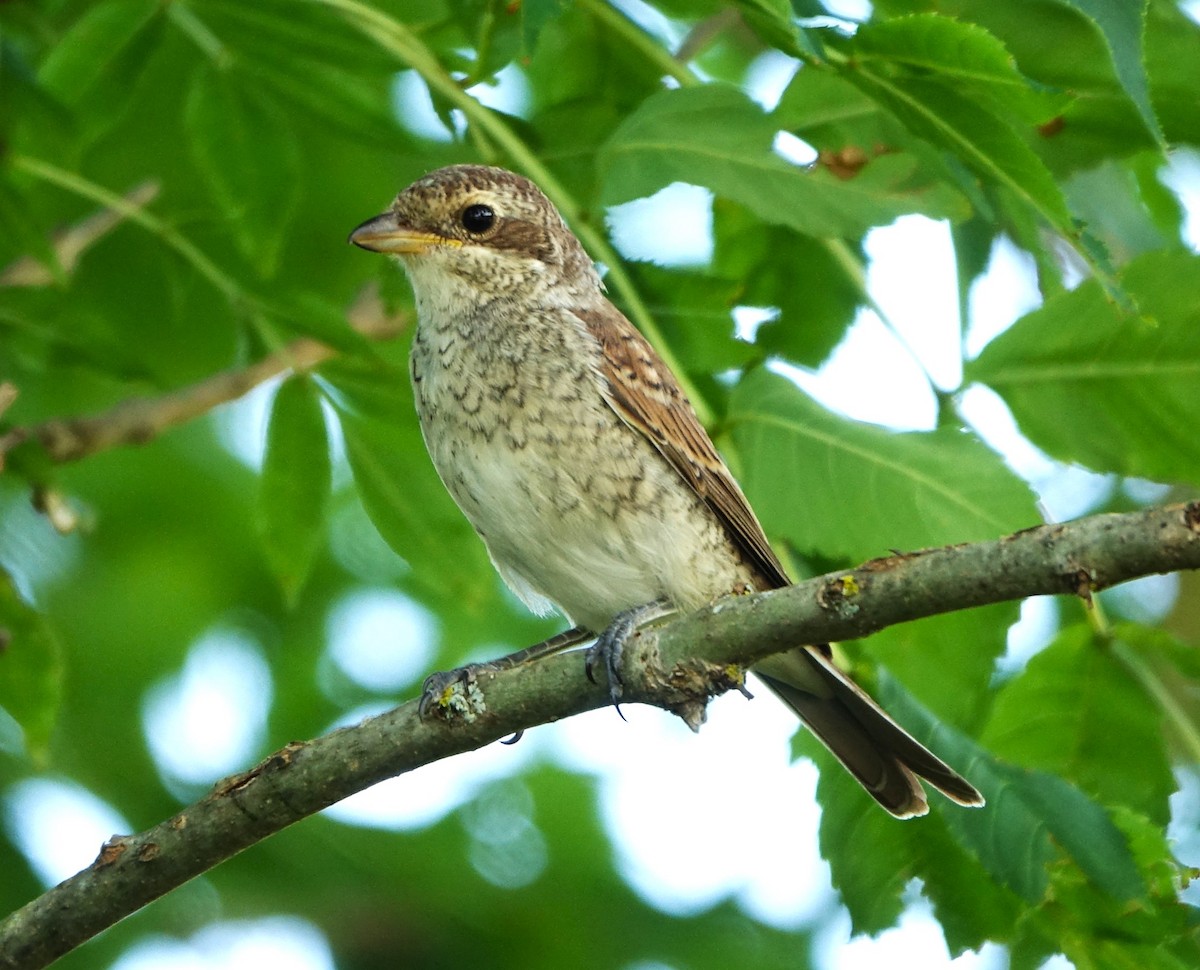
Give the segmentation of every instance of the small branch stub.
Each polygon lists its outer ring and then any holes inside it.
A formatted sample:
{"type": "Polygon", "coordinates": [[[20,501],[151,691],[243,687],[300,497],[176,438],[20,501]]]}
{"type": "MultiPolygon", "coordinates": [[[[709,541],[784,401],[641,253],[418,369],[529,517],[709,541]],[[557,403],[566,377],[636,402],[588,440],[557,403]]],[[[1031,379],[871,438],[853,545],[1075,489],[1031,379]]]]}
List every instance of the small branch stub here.
{"type": "Polygon", "coordinates": [[[737,664],[716,662],[695,658],[686,658],[669,665],[664,665],[657,648],[657,634],[653,631],[642,631],[627,645],[626,660],[622,671],[623,700],[637,701],[659,707],[680,717],[694,733],[705,723],[709,699],[731,690],[737,690],[748,698],[752,696],[745,685],[745,671],[737,664]]]}

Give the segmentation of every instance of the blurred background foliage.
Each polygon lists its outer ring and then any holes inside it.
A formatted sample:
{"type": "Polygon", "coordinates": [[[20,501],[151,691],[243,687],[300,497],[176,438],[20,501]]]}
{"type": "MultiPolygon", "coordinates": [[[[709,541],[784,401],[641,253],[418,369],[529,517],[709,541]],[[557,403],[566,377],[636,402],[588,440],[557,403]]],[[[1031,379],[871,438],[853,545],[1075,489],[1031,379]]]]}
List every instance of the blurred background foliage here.
{"type": "MultiPolygon", "coordinates": [[[[0,8],[0,422],[0,909],[13,910],[92,857],[107,824],[143,829],[273,748],[412,695],[423,673],[539,640],[559,624],[527,616],[502,590],[478,542],[443,492],[419,442],[405,370],[411,294],[393,266],[345,248],[346,233],[413,178],[445,163],[479,160],[518,169],[542,184],[606,270],[610,293],[678,368],[778,546],[803,575],[900,549],[991,538],[1035,523],[1080,481],[1072,515],[1192,497],[1200,486],[1200,267],[1192,225],[1200,166],[1200,38],[1195,5],[1161,0],[879,0],[875,3],[546,0],[8,0],[0,8]],[[893,326],[867,279],[870,231],[917,214],[949,225],[958,303],[952,380],[920,378],[935,414],[926,430],[886,431],[819,403],[799,388],[868,313],[893,326]],[[182,390],[194,415],[139,447],[98,447],[74,460],[44,445],[44,422],[93,413],[182,390]],[[636,259],[687,226],[666,206],[615,250],[621,206],[681,182],[708,190],[701,257],[636,259]],[[1035,306],[995,337],[978,335],[976,286],[1002,249],[1016,254],[1036,288],[1035,306]],[[323,340],[338,356],[265,384],[236,406],[200,404],[186,390],[273,358],[286,365],[300,338],[323,340]],[[981,387],[1008,412],[1037,468],[998,451],[963,403],[981,387]]],[[[990,795],[987,812],[942,811],[901,826],[874,811],[840,771],[821,771],[820,849],[854,931],[881,933],[923,892],[953,955],[991,943],[984,965],[1177,968],[1200,966],[1189,870],[1199,859],[1200,583],[1188,576],[1150,591],[1061,604],[1026,653],[1010,649],[1015,603],[912,624],[845,647],[846,661],[915,729],[935,739],[990,795]]],[[[615,967],[842,966],[828,937],[835,910],[771,922],[727,893],[684,913],[662,911],[617,862],[594,774],[525,740],[531,755],[483,752],[478,782],[403,827],[317,817],[252,849],[62,960],[62,967],[128,966],[139,946],[185,939],[218,921],[287,915],[307,922],[326,961],[296,967],[615,967]]],[[[694,858],[809,836],[787,826],[756,830],[755,792],[740,792],[742,822],[675,851],[694,858]]],[[[659,800],[667,820],[693,807],[659,800]]],[[[803,735],[797,753],[827,761],[803,735]]]]}

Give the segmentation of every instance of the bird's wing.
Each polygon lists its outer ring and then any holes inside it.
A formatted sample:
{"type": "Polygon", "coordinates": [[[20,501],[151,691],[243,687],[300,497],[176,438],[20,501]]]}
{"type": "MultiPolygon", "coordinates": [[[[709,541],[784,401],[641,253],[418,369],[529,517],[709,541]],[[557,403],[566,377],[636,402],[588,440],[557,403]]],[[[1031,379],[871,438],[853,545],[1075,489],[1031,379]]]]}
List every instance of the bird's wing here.
{"type": "Polygon", "coordinates": [[[752,567],[771,588],[789,585],[789,581],[750,505],[704,429],[672,372],[636,328],[611,304],[606,301],[594,308],[571,310],[603,349],[602,375],[607,383],[606,401],[622,420],[645,436],[716,515],[752,567]]]}

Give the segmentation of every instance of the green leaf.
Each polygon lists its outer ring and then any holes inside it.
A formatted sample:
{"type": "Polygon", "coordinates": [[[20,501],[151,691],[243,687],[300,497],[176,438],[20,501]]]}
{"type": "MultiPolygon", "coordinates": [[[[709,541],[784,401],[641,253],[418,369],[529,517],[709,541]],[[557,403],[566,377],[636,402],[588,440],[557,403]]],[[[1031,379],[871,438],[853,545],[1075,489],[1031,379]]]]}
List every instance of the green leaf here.
{"type": "Polygon", "coordinates": [[[1008,630],[1019,618],[1019,606],[1016,602],[995,604],[971,610],[931,617],[886,628],[861,642],[863,649],[907,685],[915,698],[935,712],[941,720],[975,734],[988,717],[992,696],[991,686],[996,660],[1006,651],[1008,630]]]}
{"type": "Polygon", "coordinates": [[[1077,234],[1061,190],[1044,164],[1008,123],[981,105],[941,82],[920,77],[894,76],[861,67],[846,75],[864,91],[886,106],[915,133],[953,154],[979,176],[1009,189],[1067,238],[1075,238],[1077,234]]]}
{"type": "Polygon", "coordinates": [[[795,22],[791,0],[736,0],[735,6],[740,9],[746,24],[768,44],[793,57],[803,57],[807,55],[816,55],[818,51],[806,34],[795,22]]]}
{"type": "Polygon", "coordinates": [[[566,5],[563,0],[522,0],[519,7],[521,46],[523,54],[528,58],[535,51],[547,25],[561,14],[566,5]]]}
{"type": "Polygon", "coordinates": [[[827,144],[835,148],[840,143],[862,139],[869,145],[872,140],[892,141],[899,128],[886,112],[873,100],[842,76],[822,67],[805,65],[796,72],[781,96],[771,116],[783,127],[801,134],[815,145],[827,144]]]}
{"type": "Polygon", "coordinates": [[[649,98],[618,127],[601,151],[598,163],[604,181],[600,201],[609,206],[652,194],[676,180],[704,186],[721,196],[740,203],[770,224],[785,225],[814,236],[856,236],[871,226],[887,223],[903,213],[919,211],[935,218],[965,215],[961,200],[950,191],[910,190],[907,184],[914,172],[913,159],[893,154],[873,160],[853,178],[841,180],[823,170],[811,171],[789,163],[772,151],[778,125],[744,94],[730,87],[712,86],[664,91],[649,98]]]}
{"type": "Polygon", "coordinates": [[[1164,166],[1161,158],[1157,153],[1146,151],[1128,158],[1127,164],[1137,182],[1139,199],[1145,207],[1148,220],[1171,245],[1179,245],[1182,240],[1182,232],[1186,215],[1180,198],[1160,180],[1164,166]]]}
{"type": "Polygon", "coordinates": [[[342,353],[366,357],[375,357],[379,354],[376,345],[348,322],[346,311],[329,300],[317,291],[307,289],[289,292],[272,291],[267,309],[273,321],[277,321],[288,333],[310,337],[342,353]]]}
{"type": "Polygon", "coordinates": [[[1151,101],[1149,81],[1143,55],[1143,45],[1147,0],[1057,0],[1065,5],[1074,8],[1090,19],[1101,32],[1111,55],[1117,78],[1141,116],[1148,130],[1162,149],[1166,149],[1166,142],[1151,101]]]}
{"type": "Polygon", "coordinates": [[[1032,442],[1056,458],[1102,471],[1166,481],[1183,480],[1200,484],[1200,451],[1195,446],[1195,429],[1200,423],[1200,347],[1194,338],[1200,326],[1200,256],[1160,250],[1138,258],[1125,271],[1122,282],[1143,313],[1139,318],[1123,315],[1092,280],[1052,298],[993,341],[966,370],[966,379],[987,384],[1005,399],[1021,430],[1032,442]]]}
{"type": "MultiPolygon", "coordinates": [[[[1096,22],[1067,0],[941,0],[936,7],[946,16],[979,23],[1002,40],[1015,57],[1021,71],[1037,83],[1071,94],[1074,99],[1053,127],[1040,133],[1035,150],[1057,174],[1089,168],[1109,158],[1150,148],[1162,154],[1143,117],[1115,73],[1113,52],[1096,22]]],[[[1200,131],[1200,115],[1189,105],[1190,95],[1200,84],[1200,27],[1174,3],[1149,3],[1144,26],[1121,39],[1126,49],[1142,47],[1153,106],[1169,144],[1194,143],[1200,131]]],[[[1139,0],[1113,0],[1139,15],[1145,5],[1139,0]]]]}
{"type": "Polygon", "coordinates": [[[124,57],[135,44],[146,27],[159,16],[163,8],[156,0],[106,0],[91,7],[53,48],[38,71],[38,80],[49,90],[66,103],[77,104],[104,78],[118,73],[124,57]]]}
{"type": "Polygon", "coordinates": [[[977,761],[968,767],[971,779],[995,807],[995,815],[988,819],[967,813],[950,816],[951,827],[1003,882],[1031,902],[1041,895],[1045,873],[1037,870],[1037,861],[1049,859],[1056,843],[1096,886],[1118,901],[1140,898],[1145,891],[1124,837],[1101,808],[1061,778],[1038,772],[1029,772],[996,762],[982,769],[977,761]],[[995,818],[1002,813],[1009,816],[1002,821],[995,818]]]}
{"type": "MultiPolygon", "coordinates": [[[[851,917],[853,933],[878,933],[894,925],[904,905],[904,893],[913,879],[921,879],[953,954],[979,947],[984,941],[1009,938],[1022,904],[1019,898],[995,882],[985,868],[949,834],[941,811],[901,824],[881,810],[849,774],[810,733],[801,730],[796,737],[797,754],[814,760],[820,771],[816,797],[822,808],[819,835],[820,854],[829,863],[832,882],[851,917]]],[[[930,801],[936,806],[942,798],[934,793],[930,801]]],[[[964,810],[947,806],[949,812],[964,810]]]]}
{"type": "Polygon", "coordinates": [[[955,958],[968,950],[978,950],[986,941],[1010,941],[1023,910],[1022,901],[1014,894],[993,880],[978,859],[956,842],[941,817],[944,813],[960,810],[944,803],[932,819],[923,820],[919,829],[912,825],[913,839],[922,861],[920,871],[925,893],[933,905],[934,914],[941,926],[950,954],[955,958]]]}
{"type": "Polygon", "coordinates": [[[853,933],[877,933],[896,924],[903,909],[902,893],[913,876],[913,848],[909,837],[890,816],[876,806],[847,771],[806,731],[797,736],[799,752],[815,761],[820,769],[817,797],[822,809],[818,833],[821,855],[830,864],[832,883],[851,915],[853,933]]]}
{"type": "MultiPolygon", "coordinates": [[[[795,133],[819,151],[818,162],[835,174],[854,173],[858,165],[866,165],[869,173],[872,161],[901,153],[913,161],[907,185],[912,192],[930,191],[935,194],[953,191],[960,194],[959,205],[966,203],[978,213],[990,213],[988,203],[976,179],[954,156],[946,154],[903,124],[895,115],[849,80],[831,69],[811,65],[796,72],[772,115],[786,129],[795,133]]],[[[859,168],[852,177],[860,177],[864,172],[859,168]]],[[[845,47],[845,40],[840,40],[836,46],[845,47]]]]}
{"type": "Polygon", "coordinates": [[[737,282],[736,304],[778,309],[778,316],[759,327],[754,342],[766,352],[779,355],[798,364],[815,367],[824,361],[846,332],[865,296],[863,281],[852,261],[862,256],[839,241],[813,239],[783,227],[765,226],[743,207],[724,200],[714,202],[714,272],[737,282]]]}
{"type": "Polygon", "coordinates": [[[0,38],[0,88],[5,92],[0,101],[0,134],[6,145],[6,154],[20,152],[42,157],[54,157],[65,161],[74,157],[78,132],[73,113],[55,96],[39,83],[25,57],[17,52],[12,33],[0,38]]]}
{"type": "Polygon", "coordinates": [[[395,113],[388,108],[388,102],[382,91],[383,85],[375,80],[355,76],[340,68],[316,63],[305,63],[292,60],[281,62],[264,57],[247,66],[246,73],[267,86],[278,99],[291,101],[316,117],[324,124],[333,126],[358,140],[381,144],[390,148],[410,144],[413,139],[398,123],[395,113]]]}
{"type": "Polygon", "coordinates": [[[1033,131],[1026,131],[1026,104],[1012,96],[1013,85],[999,86],[997,78],[1009,81],[1019,76],[1009,68],[1007,77],[1001,71],[1008,58],[997,41],[966,25],[949,28],[937,18],[914,17],[863,26],[849,46],[849,63],[843,74],[889,110],[915,134],[949,153],[987,183],[1008,192],[1066,239],[1114,297],[1124,298],[1112,278],[1112,268],[1103,250],[1073,221],[1062,191],[1049,170],[1027,142],[1033,131]],[[906,63],[908,46],[913,45],[929,63],[906,63]],[[930,71],[929,64],[952,65],[957,73],[944,75],[930,71]],[[963,72],[975,78],[970,85],[962,81],[963,72]],[[976,94],[981,87],[990,97],[976,94]]]}
{"type": "MultiPolygon", "coordinates": [[[[392,59],[317,4],[298,4],[284,0],[261,0],[253,4],[208,0],[204,8],[206,23],[234,55],[238,69],[269,87],[277,98],[297,105],[357,140],[393,147],[413,140],[399,124],[386,92],[396,67],[392,59]]],[[[406,19],[416,16],[410,3],[406,19]]]]}
{"type": "Polygon", "coordinates": [[[970,294],[974,282],[987,269],[996,235],[995,227],[986,220],[978,216],[970,220],[953,225],[951,231],[955,255],[956,283],[958,299],[960,332],[965,331],[970,319],[970,294]]]}
{"type": "Polygon", "coordinates": [[[751,373],[733,390],[728,418],[742,463],[744,485],[769,534],[781,534],[803,552],[815,551],[829,560],[856,562],[885,553],[889,548],[912,550],[940,544],[994,538],[1039,521],[1029,489],[994,454],[971,436],[950,428],[920,433],[896,433],[840,417],[822,409],[786,379],[762,369],[751,373]]]}
{"type": "Polygon", "coordinates": [[[307,578],[324,537],[332,479],[329,441],[319,391],[308,376],[294,376],[284,382],[275,395],[268,424],[266,448],[258,500],[257,521],[266,557],[289,602],[294,603],[307,578]]]}
{"type": "Polygon", "coordinates": [[[454,600],[461,609],[476,610],[495,601],[496,579],[481,542],[448,495],[428,458],[417,422],[407,375],[384,367],[339,360],[324,366],[321,371],[345,438],[347,456],[365,511],[388,545],[414,568],[412,577],[424,593],[443,603],[454,600]]]}
{"type": "Polygon", "coordinates": [[[1125,810],[1114,813],[1114,819],[1132,849],[1136,863],[1148,882],[1149,895],[1132,903],[1104,895],[1078,871],[1061,865],[1053,869],[1050,898],[1041,913],[1051,924],[1064,954],[1078,965],[1131,970],[1176,970],[1196,966],[1200,953],[1200,941],[1196,933],[1196,910],[1181,901],[1177,890],[1184,872],[1174,861],[1161,829],[1136,813],[1125,810]]]}
{"type": "Polygon", "coordinates": [[[62,695],[63,664],[60,646],[46,618],[23,599],[6,571],[0,569],[0,705],[23,730],[26,749],[36,763],[44,762],[62,695]]]}
{"type": "MultiPolygon", "coordinates": [[[[38,225],[24,196],[12,187],[7,178],[0,178],[0,233],[5,241],[6,247],[13,247],[18,254],[28,256],[45,269],[48,279],[61,286],[66,283],[66,275],[53,247],[38,225]]],[[[11,279],[5,279],[7,273],[1,278],[9,285],[14,285],[11,279]]],[[[12,267],[3,267],[8,271],[12,267]]]]}
{"type": "MultiPolygon", "coordinates": [[[[1194,646],[1177,639],[1169,632],[1132,623],[1120,623],[1112,628],[1112,649],[1114,654],[1154,701],[1156,709],[1162,716],[1172,742],[1171,748],[1185,751],[1193,762],[1200,761],[1200,714],[1194,702],[1195,693],[1200,692],[1200,652],[1194,646]]],[[[1175,614],[1182,616],[1187,599],[1186,592],[1181,599],[1181,608],[1175,614]]]]}
{"type": "Polygon", "coordinates": [[[1096,639],[1089,626],[1079,626],[1063,631],[1049,646],[1030,661],[1025,670],[998,693],[982,743],[998,756],[1025,766],[1043,769],[1068,779],[1107,805],[1123,805],[1138,810],[1164,827],[1169,819],[1168,797],[1176,788],[1165,748],[1160,710],[1106,643],[1096,639]]]}
{"type": "Polygon", "coordinates": [[[1179,240],[1178,223],[1169,237],[1155,223],[1143,194],[1144,189],[1149,187],[1127,160],[1106,162],[1090,170],[1077,173],[1064,184],[1073,211],[1086,223],[1091,233],[1102,242],[1116,264],[1121,265],[1143,253],[1177,244],[1179,240]]]}
{"type": "Polygon", "coordinates": [[[1001,41],[982,27],[936,14],[920,14],[868,24],[855,35],[855,64],[876,67],[883,72],[929,78],[954,89],[1000,116],[1031,124],[1046,122],[1066,107],[1068,99],[1034,87],[1017,68],[1014,59],[1001,41]]]}
{"type": "Polygon", "coordinates": [[[1042,772],[1026,770],[998,760],[961,733],[935,721],[893,678],[884,678],[878,696],[888,710],[980,790],[988,801],[984,808],[972,811],[949,809],[941,814],[958,840],[978,858],[996,880],[1032,904],[1044,898],[1048,883],[1047,866],[1062,853],[1099,889],[1114,900],[1144,899],[1147,890],[1124,836],[1100,806],[1062,779],[1042,772]]]}
{"type": "Polygon", "coordinates": [[[215,201],[222,209],[231,232],[246,259],[265,278],[274,275],[300,193],[299,150],[295,136],[277,107],[232,71],[203,68],[194,76],[185,111],[191,153],[215,201]]]}
{"type": "Polygon", "coordinates": [[[631,265],[639,291],[677,358],[689,372],[707,374],[745,365],[758,356],[755,346],[735,337],[732,310],[739,294],[737,282],[703,273],[661,268],[645,262],[631,265]]]}

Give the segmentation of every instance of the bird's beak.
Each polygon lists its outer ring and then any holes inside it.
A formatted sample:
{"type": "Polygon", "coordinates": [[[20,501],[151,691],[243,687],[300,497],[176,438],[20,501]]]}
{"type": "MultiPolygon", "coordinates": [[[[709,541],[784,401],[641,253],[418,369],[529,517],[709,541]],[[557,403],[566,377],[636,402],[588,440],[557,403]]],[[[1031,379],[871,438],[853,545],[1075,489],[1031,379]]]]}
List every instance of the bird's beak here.
{"type": "Polygon", "coordinates": [[[352,231],[347,241],[366,250],[394,254],[415,254],[424,252],[435,245],[447,241],[436,234],[414,230],[401,225],[395,214],[390,211],[364,222],[352,231]]]}

